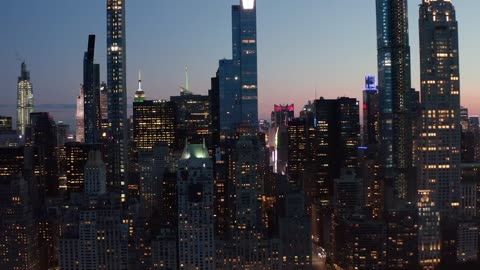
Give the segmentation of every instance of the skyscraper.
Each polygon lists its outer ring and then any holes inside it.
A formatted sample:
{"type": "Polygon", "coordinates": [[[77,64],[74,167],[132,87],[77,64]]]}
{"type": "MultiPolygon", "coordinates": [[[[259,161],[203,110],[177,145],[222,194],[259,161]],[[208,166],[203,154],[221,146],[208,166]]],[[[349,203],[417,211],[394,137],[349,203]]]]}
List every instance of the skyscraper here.
{"type": "Polygon", "coordinates": [[[422,115],[422,128],[420,145],[419,176],[421,188],[431,190],[431,197],[442,214],[457,208],[459,199],[461,171],[460,165],[461,159],[460,90],[458,28],[454,6],[451,1],[442,0],[436,1],[430,1],[424,0],[420,8],[419,26],[420,30],[421,88],[422,100],[424,108],[422,115]]]}
{"type": "Polygon", "coordinates": [[[179,269],[199,269],[210,270],[215,269],[214,225],[214,192],[213,188],[214,184],[213,165],[205,145],[199,144],[187,144],[179,161],[177,182],[178,188],[178,241],[179,269]]]}
{"type": "Polygon", "coordinates": [[[11,130],[12,130],[12,117],[6,116],[0,116],[0,131],[11,130]]]}
{"type": "Polygon", "coordinates": [[[101,122],[100,117],[100,75],[99,64],[94,64],[95,48],[95,35],[89,35],[88,44],[88,50],[84,53],[83,73],[84,108],[85,142],[88,143],[97,143],[100,136],[100,126],[101,122]]]}
{"type": "Polygon", "coordinates": [[[109,125],[108,138],[111,143],[111,151],[109,163],[108,162],[111,182],[112,180],[114,189],[126,189],[127,151],[128,140],[127,136],[128,132],[127,117],[127,100],[126,77],[126,41],[125,0],[107,0],[107,78],[108,100],[108,117],[109,125]]]}
{"type": "Polygon", "coordinates": [[[257,70],[257,49],[256,16],[256,5],[255,0],[240,0],[241,4],[232,6],[232,42],[233,62],[238,71],[239,76],[241,99],[241,122],[255,129],[258,125],[258,93],[257,70]]]}
{"type": "Polygon", "coordinates": [[[408,29],[407,0],[376,0],[377,20],[378,77],[378,85],[380,105],[379,124],[381,150],[379,163],[384,165],[383,176],[387,185],[393,189],[396,198],[406,199],[412,164],[412,132],[410,100],[410,53],[408,29]]]}
{"type": "Polygon", "coordinates": [[[33,95],[32,84],[30,81],[30,72],[27,70],[25,62],[22,62],[21,67],[21,73],[18,78],[17,89],[17,130],[19,135],[24,136],[26,127],[30,122],[30,115],[34,110],[34,99],[33,95]]]}

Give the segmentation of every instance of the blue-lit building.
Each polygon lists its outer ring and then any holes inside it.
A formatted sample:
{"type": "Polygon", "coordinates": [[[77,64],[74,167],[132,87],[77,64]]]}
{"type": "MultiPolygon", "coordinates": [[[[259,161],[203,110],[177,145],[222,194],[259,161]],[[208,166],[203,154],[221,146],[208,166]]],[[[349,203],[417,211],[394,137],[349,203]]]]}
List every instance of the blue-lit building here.
{"type": "Polygon", "coordinates": [[[119,189],[123,189],[127,186],[125,184],[127,164],[127,135],[128,129],[127,124],[126,63],[125,4],[125,0],[107,0],[107,72],[108,104],[108,117],[109,127],[108,138],[111,143],[111,150],[109,164],[109,182],[112,182],[114,188],[119,189]]]}
{"type": "Polygon", "coordinates": [[[239,76],[241,91],[241,119],[242,123],[247,124],[252,127],[258,127],[258,92],[257,69],[257,45],[256,22],[256,5],[255,0],[241,0],[241,5],[236,5],[232,6],[232,51],[234,65],[239,69],[239,76]]]}
{"type": "Polygon", "coordinates": [[[388,185],[392,187],[396,198],[407,199],[408,184],[411,180],[412,154],[412,143],[411,100],[410,95],[411,91],[410,54],[408,27],[407,0],[376,0],[377,20],[378,77],[379,102],[380,106],[379,120],[380,154],[380,163],[383,167],[383,175],[388,185]]]}

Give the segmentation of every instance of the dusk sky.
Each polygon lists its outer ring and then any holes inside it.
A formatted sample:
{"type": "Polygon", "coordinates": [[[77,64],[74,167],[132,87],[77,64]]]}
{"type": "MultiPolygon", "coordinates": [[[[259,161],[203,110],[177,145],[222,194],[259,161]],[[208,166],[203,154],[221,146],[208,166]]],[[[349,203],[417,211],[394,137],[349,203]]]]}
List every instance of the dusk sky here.
{"type": "MultiPolygon", "coordinates": [[[[314,98],[316,88],[318,97],[334,98],[341,96],[361,98],[364,76],[368,74],[377,74],[376,63],[376,35],[375,0],[259,0],[257,5],[258,39],[259,108],[260,118],[268,118],[274,103],[295,103],[297,113],[307,101],[314,98]]],[[[31,73],[37,110],[51,111],[57,120],[73,121],[73,111],[40,105],[51,104],[74,104],[82,78],[82,62],[89,34],[97,34],[96,61],[101,65],[102,81],[106,80],[106,0],[83,0],[79,1],[57,0],[19,0],[13,1],[3,1],[0,10],[0,60],[0,114],[15,116],[16,84],[20,69],[20,63],[16,55],[25,60],[31,73]]],[[[206,94],[210,86],[210,78],[215,75],[219,59],[231,58],[231,4],[237,4],[239,0],[127,0],[126,8],[127,38],[127,76],[129,104],[137,87],[138,68],[142,70],[144,91],[149,99],[166,99],[177,94],[179,86],[184,85],[184,66],[188,64],[191,90],[196,93],[206,94]]],[[[455,4],[459,21],[462,105],[470,109],[471,114],[480,114],[479,68],[480,56],[478,49],[480,41],[480,0],[455,0],[455,4]]],[[[412,86],[419,89],[418,8],[420,0],[409,0],[410,40],[412,56],[412,86]]]]}

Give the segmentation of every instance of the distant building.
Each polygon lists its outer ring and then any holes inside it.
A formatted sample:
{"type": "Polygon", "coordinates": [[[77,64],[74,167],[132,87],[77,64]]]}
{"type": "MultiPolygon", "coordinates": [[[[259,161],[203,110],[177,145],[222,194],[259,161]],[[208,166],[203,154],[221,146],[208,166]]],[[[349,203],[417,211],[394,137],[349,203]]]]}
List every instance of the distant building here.
{"type": "Polygon", "coordinates": [[[0,116],[0,131],[8,130],[12,130],[12,117],[4,116],[0,116]]]}
{"type": "Polygon", "coordinates": [[[81,143],[85,142],[85,124],[84,103],[84,93],[83,84],[80,88],[80,92],[78,96],[77,97],[77,101],[76,106],[77,104],[76,111],[76,134],[75,139],[76,141],[81,143]]]}
{"type": "Polygon", "coordinates": [[[23,136],[25,135],[26,127],[30,122],[30,115],[34,110],[34,99],[32,87],[32,84],[30,80],[30,73],[27,69],[25,62],[22,62],[21,67],[21,73],[18,78],[17,89],[17,130],[19,135],[23,136]]]}

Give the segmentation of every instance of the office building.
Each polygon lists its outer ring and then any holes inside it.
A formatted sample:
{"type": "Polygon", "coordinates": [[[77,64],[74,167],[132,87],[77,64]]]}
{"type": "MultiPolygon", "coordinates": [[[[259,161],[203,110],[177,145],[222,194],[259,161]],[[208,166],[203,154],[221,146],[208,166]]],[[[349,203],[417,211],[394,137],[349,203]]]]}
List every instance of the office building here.
{"type": "Polygon", "coordinates": [[[32,84],[30,80],[30,73],[27,69],[25,62],[22,62],[21,67],[21,73],[18,78],[17,87],[17,133],[23,137],[25,135],[26,127],[30,122],[30,115],[34,110],[34,100],[32,84]]]}
{"type": "Polygon", "coordinates": [[[323,205],[327,205],[333,194],[333,184],[335,179],[340,177],[342,168],[355,168],[358,164],[357,151],[360,141],[359,104],[357,100],[353,98],[341,97],[342,98],[328,100],[323,98],[315,100],[316,116],[316,126],[317,130],[316,135],[317,144],[316,159],[316,167],[318,178],[318,187],[320,199],[323,205]]]}
{"type": "Polygon", "coordinates": [[[454,7],[451,1],[428,1],[424,0],[420,7],[419,28],[420,32],[421,90],[423,107],[422,116],[422,130],[420,139],[419,172],[419,177],[421,188],[431,190],[430,196],[442,214],[453,213],[458,210],[459,203],[461,170],[460,166],[461,160],[460,89],[458,30],[454,7]]]}
{"type": "Polygon", "coordinates": [[[151,151],[155,145],[161,142],[167,143],[168,146],[172,149],[175,142],[176,124],[175,120],[176,120],[175,106],[173,102],[164,100],[145,100],[141,102],[134,102],[133,107],[133,138],[135,146],[135,150],[138,152],[145,151],[151,151]]]}
{"type": "Polygon", "coordinates": [[[210,98],[206,95],[196,95],[189,91],[181,93],[179,96],[171,96],[170,101],[174,103],[176,115],[176,148],[180,150],[183,149],[186,140],[191,143],[194,144],[202,143],[204,139],[209,141],[211,123],[210,108],[210,98]]]}

